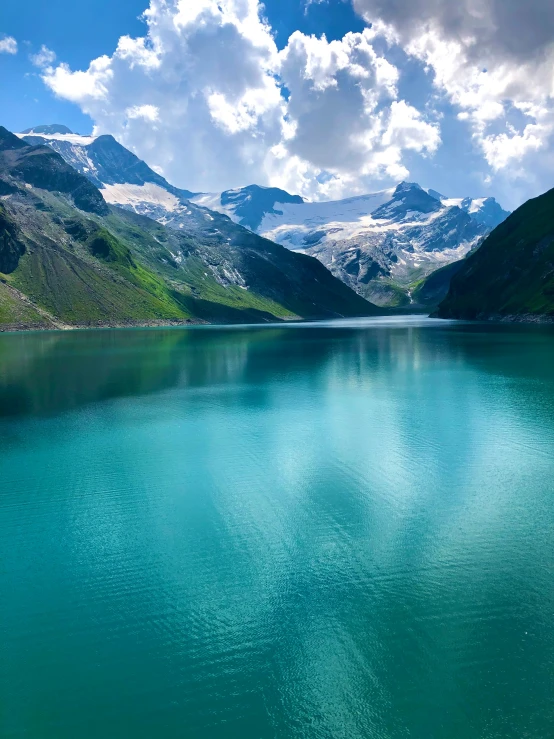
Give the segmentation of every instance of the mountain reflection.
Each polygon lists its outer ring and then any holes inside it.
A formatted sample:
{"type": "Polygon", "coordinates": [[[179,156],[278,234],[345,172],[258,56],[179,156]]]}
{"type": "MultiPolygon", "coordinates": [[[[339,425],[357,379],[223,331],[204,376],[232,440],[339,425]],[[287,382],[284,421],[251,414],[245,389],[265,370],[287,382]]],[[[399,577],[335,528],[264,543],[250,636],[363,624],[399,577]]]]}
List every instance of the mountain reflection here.
{"type": "Polygon", "coordinates": [[[134,330],[35,333],[0,336],[0,417],[59,414],[92,403],[159,392],[176,386],[196,388],[218,385],[255,386],[265,393],[269,383],[301,375],[307,383],[319,386],[340,382],[366,387],[382,374],[395,370],[396,383],[402,378],[413,386],[419,371],[430,368],[475,366],[479,370],[507,376],[524,376],[530,372],[550,381],[554,364],[554,334],[551,330],[525,327],[438,323],[409,319],[389,322],[314,324],[304,326],[134,330]],[[514,345],[522,347],[514,353],[514,345]]]}

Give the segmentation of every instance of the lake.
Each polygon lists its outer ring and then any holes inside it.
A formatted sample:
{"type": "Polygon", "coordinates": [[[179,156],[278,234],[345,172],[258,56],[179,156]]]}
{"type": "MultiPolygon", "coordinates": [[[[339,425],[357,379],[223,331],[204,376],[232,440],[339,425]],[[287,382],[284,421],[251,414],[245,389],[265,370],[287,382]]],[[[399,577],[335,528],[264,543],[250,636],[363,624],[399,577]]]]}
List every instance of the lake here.
{"type": "Polygon", "coordinates": [[[554,329],[534,326],[464,324],[403,317],[287,326],[82,331],[0,335],[0,736],[39,739],[525,739],[552,739],[554,723],[554,329]]]}

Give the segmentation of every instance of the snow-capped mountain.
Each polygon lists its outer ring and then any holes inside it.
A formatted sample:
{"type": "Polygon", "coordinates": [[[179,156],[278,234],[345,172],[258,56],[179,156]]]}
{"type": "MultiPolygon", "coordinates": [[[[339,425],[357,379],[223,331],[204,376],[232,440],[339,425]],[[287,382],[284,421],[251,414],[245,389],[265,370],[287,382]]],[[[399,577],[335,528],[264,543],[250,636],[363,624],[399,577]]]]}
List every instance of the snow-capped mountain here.
{"type": "Polygon", "coordinates": [[[469,198],[449,199],[433,190],[425,191],[417,184],[404,182],[393,188],[370,194],[331,202],[308,202],[273,188],[249,187],[217,194],[192,196],[192,201],[226,214],[235,221],[284,246],[316,256],[337,276],[370,300],[379,304],[403,303],[410,300],[410,285],[440,267],[460,259],[479,244],[489,231],[510,215],[492,198],[473,199],[469,198]]]}
{"type": "Polygon", "coordinates": [[[50,125],[36,127],[18,134],[25,142],[34,145],[48,145],[58,153],[81,174],[85,176],[100,189],[105,201],[154,219],[170,227],[191,232],[213,230],[221,237],[221,228],[226,221],[217,214],[218,230],[214,226],[214,214],[204,208],[191,204],[189,200],[194,193],[173,186],[110,135],[96,136],[83,136],[73,133],[66,126],[50,125]]]}
{"type": "Polygon", "coordinates": [[[134,202],[140,200],[141,190],[136,189],[146,187],[144,200],[147,202],[153,198],[157,201],[174,202],[174,199],[167,200],[167,194],[179,199],[192,197],[192,192],[174,187],[135,155],[116,141],[112,135],[92,136],[83,136],[73,133],[66,126],[50,125],[35,127],[17,135],[29,144],[47,144],[64,158],[71,165],[103,191],[103,195],[108,202],[117,202],[122,196],[121,188],[112,194],[113,186],[127,185],[135,186],[124,194],[134,202]]]}
{"type": "Polygon", "coordinates": [[[457,206],[469,214],[475,220],[492,230],[506,219],[510,212],[505,211],[493,197],[483,198],[449,198],[429,188],[428,194],[437,199],[444,205],[448,207],[457,206]]]}
{"type": "Polygon", "coordinates": [[[100,188],[106,201],[151,217],[173,228],[190,228],[193,222],[205,224],[217,212],[248,229],[288,248],[315,256],[337,276],[363,296],[381,305],[401,305],[411,302],[412,285],[436,269],[461,258],[478,245],[489,232],[509,215],[493,198],[448,198],[433,190],[425,190],[415,183],[405,183],[379,192],[331,202],[308,202],[283,190],[254,185],[220,193],[195,193],[175,187],[110,136],[79,136],[64,126],[37,126],[18,135],[31,144],[48,144],[68,162],[100,188]]]}
{"type": "Polygon", "coordinates": [[[306,202],[299,195],[291,195],[282,189],[251,185],[246,187],[215,194],[209,194],[201,193],[190,197],[191,201],[210,209],[228,215],[231,219],[249,229],[258,232],[264,218],[270,215],[280,215],[282,205],[301,205],[306,202]],[[279,210],[274,210],[277,205],[279,210]]]}

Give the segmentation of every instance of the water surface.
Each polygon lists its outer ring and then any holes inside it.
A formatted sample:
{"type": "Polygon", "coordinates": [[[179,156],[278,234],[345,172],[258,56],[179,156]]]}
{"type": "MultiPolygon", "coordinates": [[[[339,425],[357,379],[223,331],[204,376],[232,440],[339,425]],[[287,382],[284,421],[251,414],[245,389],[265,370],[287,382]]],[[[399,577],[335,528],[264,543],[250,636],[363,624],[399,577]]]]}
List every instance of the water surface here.
{"type": "Polygon", "coordinates": [[[290,326],[102,331],[0,335],[0,736],[39,739],[175,739],[553,739],[554,712],[554,331],[543,327],[464,324],[401,318],[290,326]]]}

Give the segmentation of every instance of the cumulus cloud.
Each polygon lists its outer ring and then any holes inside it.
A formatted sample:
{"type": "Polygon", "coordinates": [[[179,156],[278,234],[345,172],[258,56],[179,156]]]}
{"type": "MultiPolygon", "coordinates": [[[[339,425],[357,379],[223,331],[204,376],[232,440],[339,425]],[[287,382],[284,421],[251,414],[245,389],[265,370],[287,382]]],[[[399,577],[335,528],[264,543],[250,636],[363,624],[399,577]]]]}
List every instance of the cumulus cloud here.
{"type": "Polygon", "coordinates": [[[278,53],[270,30],[260,17],[256,0],[184,0],[178,1],[153,0],[145,14],[149,33],[143,38],[122,37],[113,55],[93,60],[86,71],[73,71],[63,64],[44,73],[44,80],[58,96],[77,102],[94,120],[96,133],[111,133],[149,162],[162,168],[166,176],[178,184],[200,190],[232,186],[239,178],[245,182],[256,179],[264,169],[264,159],[269,149],[281,139],[284,110],[279,83],[274,74],[278,66],[278,53]]]}
{"type": "Polygon", "coordinates": [[[18,45],[16,39],[10,36],[5,36],[0,38],[0,53],[5,53],[13,55],[17,53],[18,49],[18,45]]]}
{"type": "Polygon", "coordinates": [[[450,0],[353,0],[355,9],[369,22],[376,22],[385,28],[389,42],[402,46],[407,53],[424,64],[432,72],[434,84],[458,110],[460,119],[468,122],[475,142],[493,170],[498,171],[522,162],[529,156],[547,148],[554,132],[554,5],[551,0],[463,0],[455,3],[450,0]]]}
{"type": "Polygon", "coordinates": [[[348,34],[340,41],[327,42],[325,38],[308,37],[299,32],[293,34],[281,56],[281,77],[290,93],[287,112],[292,125],[287,146],[289,151],[325,170],[337,171],[342,169],[346,171],[363,170],[372,167],[372,155],[381,144],[382,128],[380,103],[392,103],[396,96],[397,70],[384,59],[377,56],[372,46],[373,34],[368,30],[361,34],[348,34]]]}
{"type": "Polygon", "coordinates": [[[379,29],[347,34],[338,42],[294,32],[285,48],[279,52],[259,0],[152,0],[144,16],[148,29],[144,38],[121,37],[114,54],[93,60],[87,70],[72,70],[64,63],[44,68],[43,79],[56,95],[79,104],[95,121],[95,133],[111,133],[162,171],[174,183],[196,190],[219,190],[248,183],[277,184],[313,198],[362,190],[369,178],[399,178],[409,173],[402,160],[407,152],[430,156],[440,144],[439,124],[398,97],[399,70],[375,48],[379,29]]]}
{"type": "Polygon", "coordinates": [[[54,63],[56,59],[56,54],[54,52],[44,45],[42,45],[39,51],[35,54],[30,54],[30,59],[32,64],[37,67],[42,68],[50,67],[54,63]]]}
{"type": "Polygon", "coordinates": [[[551,50],[554,40],[554,8],[549,0],[460,0],[454,3],[450,0],[353,0],[355,9],[370,22],[377,20],[390,24],[407,39],[420,35],[422,30],[429,28],[435,29],[442,37],[462,42],[472,58],[478,59],[484,54],[496,58],[526,63],[531,59],[540,60],[545,50],[551,50]]]}

